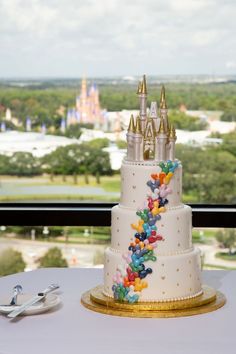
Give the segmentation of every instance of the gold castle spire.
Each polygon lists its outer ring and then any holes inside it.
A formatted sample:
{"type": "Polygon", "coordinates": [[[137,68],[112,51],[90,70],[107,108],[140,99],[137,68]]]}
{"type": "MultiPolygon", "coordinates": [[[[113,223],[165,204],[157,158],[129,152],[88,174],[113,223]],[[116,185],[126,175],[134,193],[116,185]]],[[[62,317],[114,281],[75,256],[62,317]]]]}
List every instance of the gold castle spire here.
{"type": "Polygon", "coordinates": [[[129,124],[128,131],[129,132],[133,132],[134,134],[135,130],[134,117],[132,113],[131,116],[129,124]]]}
{"type": "Polygon", "coordinates": [[[141,93],[142,89],[142,81],[139,81],[137,92],[137,94],[141,94],[142,92],[141,93]]]}
{"type": "Polygon", "coordinates": [[[147,94],[147,90],[146,77],[144,74],[143,77],[141,89],[141,93],[143,94],[147,94]]]}
{"type": "Polygon", "coordinates": [[[176,139],[176,133],[175,129],[173,125],[170,126],[170,131],[169,138],[176,139]]]}
{"type": "Polygon", "coordinates": [[[164,121],[163,116],[161,116],[159,130],[158,129],[158,134],[165,133],[166,133],[164,121]]]}
{"type": "Polygon", "coordinates": [[[163,84],[161,91],[160,106],[161,109],[167,109],[167,107],[165,95],[165,88],[163,84]]]}
{"type": "Polygon", "coordinates": [[[140,118],[141,117],[137,116],[136,121],[135,133],[138,134],[142,134],[141,123],[140,118]]]}

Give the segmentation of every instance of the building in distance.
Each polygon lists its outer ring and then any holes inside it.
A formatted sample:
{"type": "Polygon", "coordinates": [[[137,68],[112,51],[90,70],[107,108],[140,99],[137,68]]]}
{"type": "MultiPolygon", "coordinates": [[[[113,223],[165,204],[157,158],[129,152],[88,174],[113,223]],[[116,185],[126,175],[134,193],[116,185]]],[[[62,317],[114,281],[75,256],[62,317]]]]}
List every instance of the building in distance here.
{"type": "Polygon", "coordinates": [[[70,108],[67,113],[66,125],[68,126],[78,124],[78,123],[83,124],[90,124],[96,129],[106,130],[106,122],[107,114],[106,110],[101,108],[99,97],[99,92],[98,88],[96,84],[92,84],[88,90],[87,87],[87,83],[86,78],[82,80],[80,96],[79,94],[76,98],[76,103],[74,108],[70,108]]]}

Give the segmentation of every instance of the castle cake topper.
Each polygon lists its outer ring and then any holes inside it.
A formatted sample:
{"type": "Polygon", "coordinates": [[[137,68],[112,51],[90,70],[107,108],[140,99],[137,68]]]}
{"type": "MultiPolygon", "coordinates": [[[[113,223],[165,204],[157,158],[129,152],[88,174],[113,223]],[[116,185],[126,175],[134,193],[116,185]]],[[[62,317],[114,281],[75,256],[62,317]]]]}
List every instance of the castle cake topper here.
{"type": "Polygon", "coordinates": [[[168,112],[165,95],[165,89],[162,85],[161,93],[159,115],[158,113],[157,102],[152,102],[148,113],[147,110],[147,87],[145,74],[143,76],[143,80],[139,82],[137,93],[140,104],[140,111],[135,121],[134,115],[131,115],[127,135],[127,161],[143,161],[145,160],[164,161],[168,160],[175,161],[175,147],[176,135],[174,125],[169,125],[168,116],[168,112]]]}

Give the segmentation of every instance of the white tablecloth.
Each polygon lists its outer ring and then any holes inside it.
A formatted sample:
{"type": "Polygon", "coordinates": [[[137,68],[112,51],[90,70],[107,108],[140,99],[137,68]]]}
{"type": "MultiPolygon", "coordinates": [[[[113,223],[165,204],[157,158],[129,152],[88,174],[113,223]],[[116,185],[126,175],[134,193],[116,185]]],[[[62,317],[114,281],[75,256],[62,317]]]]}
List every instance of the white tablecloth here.
{"type": "Polygon", "coordinates": [[[163,354],[170,353],[193,354],[191,353],[211,354],[236,353],[236,271],[205,271],[203,275],[205,283],[223,292],[227,298],[227,303],[223,308],[211,313],[190,317],[163,319],[148,319],[126,318],[108,316],[86,310],[80,303],[81,294],[92,287],[102,283],[103,270],[99,269],[41,269],[32,272],[22,273],[0,278],[0,293],[11,294],[13,286],[19,283],[23,286],[25,292],[35,293],[44,288],[52,282],[58,282],[61,286],[61,297],[63,305],[56,311],[50,313],[19,318],[15,323],[0,314],[0,354],[68,354],[76,354],[99,353],[103,354],[130,353],[135,354],[158,353],[163,354]]]}

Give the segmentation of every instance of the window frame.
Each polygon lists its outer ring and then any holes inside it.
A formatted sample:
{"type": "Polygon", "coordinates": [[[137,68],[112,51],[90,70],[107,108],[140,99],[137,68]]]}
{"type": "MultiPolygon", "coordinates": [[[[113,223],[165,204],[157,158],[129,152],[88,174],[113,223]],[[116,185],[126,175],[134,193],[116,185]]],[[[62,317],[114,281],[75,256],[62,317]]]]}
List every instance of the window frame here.
{"type": "MultiPolygon", "coordinates": [[[[7,226],[111,226],[111,209],[118,203],[40,203],[0,203],[0,224],[7,226]]],[[[221,204],[188,204],[192,209],[192,223],[193,227],[210,228],[232,228],[236,227],[236,204],[229,205],[221,204]]]]}

